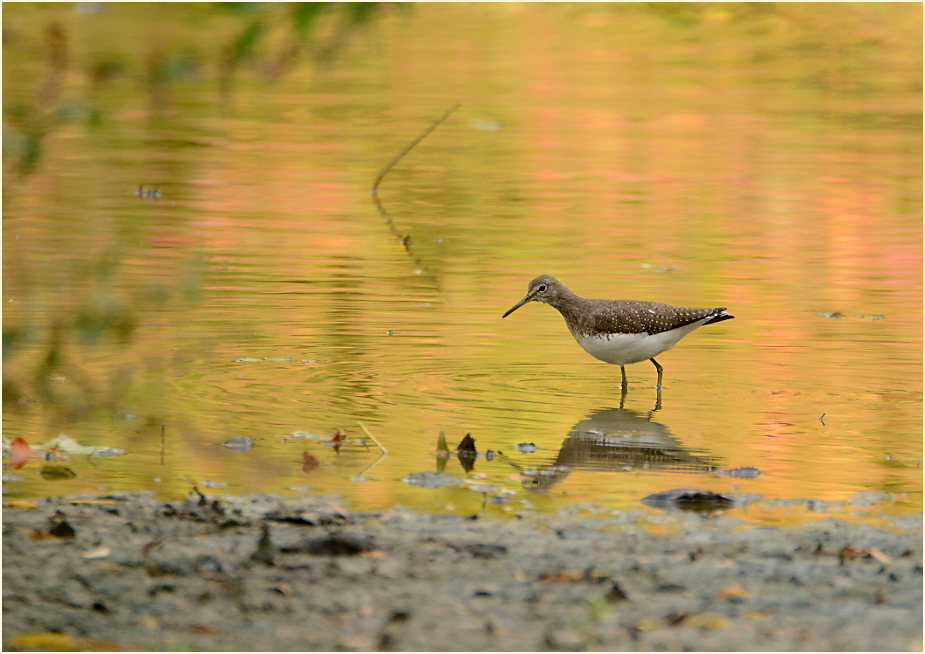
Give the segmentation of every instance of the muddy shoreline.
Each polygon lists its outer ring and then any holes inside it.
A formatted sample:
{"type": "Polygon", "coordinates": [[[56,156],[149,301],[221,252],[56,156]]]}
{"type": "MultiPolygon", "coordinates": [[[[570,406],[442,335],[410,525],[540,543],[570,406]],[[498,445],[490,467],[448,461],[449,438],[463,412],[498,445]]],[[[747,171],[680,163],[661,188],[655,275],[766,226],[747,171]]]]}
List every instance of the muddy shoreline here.
{"type": "Polygon", "coordinates": [[[788,529],[749,526],[733,518],[682,511],[630,511],[590,517],[536,516],[501,521],[418,513],[398,508],[375,514],[351,513],[329,498],[192,497],[182,502],[164,502],[146,494],[7,502],[3,512],[3,639],[4,649],[255,650],[823,650],[922,650],[922,515],[887,516],[879,527],[831,517],[788,529]]]}

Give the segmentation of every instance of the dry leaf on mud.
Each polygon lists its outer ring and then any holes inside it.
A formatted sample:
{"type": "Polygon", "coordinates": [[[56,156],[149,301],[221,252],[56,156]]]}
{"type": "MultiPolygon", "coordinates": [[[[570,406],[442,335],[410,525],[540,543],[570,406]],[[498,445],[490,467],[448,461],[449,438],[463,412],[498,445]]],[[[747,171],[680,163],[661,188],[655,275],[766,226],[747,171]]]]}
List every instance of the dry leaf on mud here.
{"type": "Polygon", "coordinates": [[[113,643],[77,637],[58,632],[38,632],[21,634],[12,638],[5,644],[7,649],[58,651],[119,651],[123,649],[113,643]]]}
{"type": "Polygon", "coordinates": [[[89,560],[93,560],[107,558],[111,552],[109,547],[105,546],[100,546],[88,551],[81,555],[81,558],[89,560]]]}
{"type": "Polygon", "coordinates": [[[32,502],[26,500],[16,499],[12,499],[3,502],[3,506],[9,508],[34,509],[39,507],[32,502]]]}
{"type": "Polygon", "coordinates": [[[733,601],[748,598],[751,594],[746,590],[739,586],[729,586],[720,590],[716,596],[720,599],[731,600],[733,601]]]}

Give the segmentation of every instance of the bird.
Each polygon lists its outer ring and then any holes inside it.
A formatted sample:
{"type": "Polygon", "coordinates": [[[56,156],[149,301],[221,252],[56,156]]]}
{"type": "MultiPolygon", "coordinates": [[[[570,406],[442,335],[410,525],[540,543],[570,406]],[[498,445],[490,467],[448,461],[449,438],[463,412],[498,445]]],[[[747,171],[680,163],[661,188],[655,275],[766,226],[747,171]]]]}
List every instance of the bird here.
{"type": "Polygon", "coordinates": [[[559,311],[573,337],[586,352],[603,362],[620,365],[623,391],[628,387],[624,365],[650,360],[657,370],[657,389],[662,390],[663,368],[654,357],[670,349],[683,337],[701,326],[733,319],[725,307],[703,309],[685,308],[651,301],[586,299],[576,294],[551,275],[540,275],[529,282],[527,295],[502,315],[503,319],[522,306],[533,301],[548,304],[559,311]]]}

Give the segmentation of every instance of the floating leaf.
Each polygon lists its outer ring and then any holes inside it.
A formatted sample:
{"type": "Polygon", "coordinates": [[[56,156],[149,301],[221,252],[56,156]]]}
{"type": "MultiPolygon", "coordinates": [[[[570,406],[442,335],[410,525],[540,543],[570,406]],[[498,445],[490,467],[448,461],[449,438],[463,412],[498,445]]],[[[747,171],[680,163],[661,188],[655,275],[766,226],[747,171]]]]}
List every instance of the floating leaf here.
{"type": "Polygon", "coordinates": [[[310,472],[314,470],[320,466],[320,461],[315,457],[308,452],[306,450],[303,454],[302,471],[306,473],[310,472]]]}
{"type": "Polygon", "coordinates": [[[58,454],[91,455],[105,457],[126,454],[123,449],[112,447],[102,447],[83,445],[74,439],[62,433],[42,446],[47,450],[45,458],[49,460],[56,459],[58,454]]]}
{"type": "Polygon", "coordinates": [[[28,460],[30,458],[39,454],[31,449],[25,440],[20,437],[16,437],[10,444],[10,461],[13,468],[18,469],[22,468],[28,460]]]}
{"type": "Polygon", "coordinates": [[[475,445],[475,441],[468,432],[460,443],[457,449],[457,457],[465,472],[469,472],[473,469],[475,460],[477,456],[477,451],[475,445]]]}
{"type": "Polygon", "coordinates": [[[457,447],[457,452],[460,454],[470,455],[474,457],[477,453],[475,445],[475,438],[474,440],[468,432],[457,447]]]}
{"type": "Polygon", "coordinates": [[[339,450],[346,438],[345,434],[342,430],[338,429],[335,434],[330,441],[325,442],[324,445],[332,446],[336,453],[339,454],[339,450]]]}
{"type": "Polygon", "coordinates": [[[77,474],[71,469],[65,466],[59,465],[44,465],[39,472],[45,480],[53,481],[77,478],[77,474]]]}
{"type": "Polygon", "coordinates": [[[441,427],[437,443],[437,452],[448,452],[448,448],[443,427],[441,427]]]}
{"type": "Polygon", "coordinates": [[[436,469],[438,473],[443,473],[450,455],[447,444],[443,427],[441,427],[437,442],[436,455],[436,469]]]}
{"type": "Polygon", "coordinates": [[[62,433],[44,445],[45,449],[52,450],[67,454],[84,454],[88,455],[93,454],[100,448],[93,446],[84,446],[74,439],[62,433]]]}

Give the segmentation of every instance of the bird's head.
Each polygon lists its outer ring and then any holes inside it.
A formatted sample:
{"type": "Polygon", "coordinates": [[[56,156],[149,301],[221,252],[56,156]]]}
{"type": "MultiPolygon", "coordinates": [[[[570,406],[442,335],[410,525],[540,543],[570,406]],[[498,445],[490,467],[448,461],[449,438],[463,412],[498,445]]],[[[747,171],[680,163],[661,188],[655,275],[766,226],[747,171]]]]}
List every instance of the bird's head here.
{"type": "Polygon", "coordinates": [[[532,280],[528,286],[528,291],[525,297],[503,314],[502,318],[506,317],[517,309],[529,302],[534,301],[550,304],[556,306],[558,300],[566,295],[568,291],[557,279],[549,275],[540,275],[532,280]]]}

